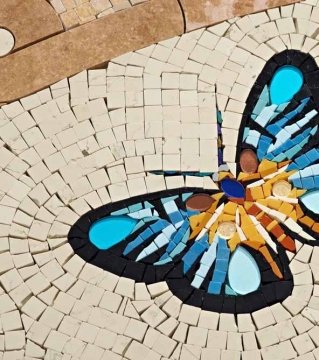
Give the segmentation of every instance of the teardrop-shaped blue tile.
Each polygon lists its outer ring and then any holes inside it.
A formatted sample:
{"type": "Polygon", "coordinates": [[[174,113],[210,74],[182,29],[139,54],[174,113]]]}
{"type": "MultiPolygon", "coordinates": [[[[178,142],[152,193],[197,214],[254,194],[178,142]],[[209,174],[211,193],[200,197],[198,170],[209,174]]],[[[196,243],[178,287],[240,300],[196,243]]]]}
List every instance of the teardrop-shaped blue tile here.
{"type": "Polygon", "coordinates": [[[89,231],[89,238],[90,242],[94,244],[98,249],[102,250],[106,250],[126,239],[128,235],[130,235],[138,221],[127,216],[108,216],[97,221],[93,223],[89,231]]]}
{"type": "Polygon", "coordinates": [[[298,93],[302,86],[304,81],[303,74],[296,66],[287,65],[279,68],[275,73],[272,79],[270,86],[270,95],[271,103],[274,104],[279,105],[283,103],[288,102],[298,93]]]}
{"type": "Polygon", "coordinates": [[[233,254],[230,260],[228,271],[228,276],[229,284],[236,293],[240,295],[245,295],[257,290],[259,288],[261,281],[261,277],[260,273],[259,268],[255,260],[252,256],[247,250],[242,247],[238,247],[233,254]]]}
{"type": "Polygon", "coordinates": [[[302,202],[308,209],[317,214],[319,214],[319,190],[314,191],[308,192],[300,198],[302,202]]]}

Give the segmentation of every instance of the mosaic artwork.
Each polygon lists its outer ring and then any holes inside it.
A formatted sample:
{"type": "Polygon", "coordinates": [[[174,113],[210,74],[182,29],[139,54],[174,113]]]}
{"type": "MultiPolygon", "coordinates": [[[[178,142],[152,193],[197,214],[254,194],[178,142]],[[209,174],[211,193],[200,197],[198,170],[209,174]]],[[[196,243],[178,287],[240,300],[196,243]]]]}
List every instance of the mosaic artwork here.
{"type": "MultiPolygon", "coordinates": [[[[318,135],[319,71],[315,61],[310,55],[294,50],[287,50],[274,56],[268,61],[251,90],[243,115],[237,149],[237,178],[223,160],[223,145],[227,141],[222,130],[223,119],[217,108],[218,157],[219,171],[211,174],[196,173],[195,176],[210,176],[219,187],[215,190],[204,190],[185,188],[135,197],[89,211],[74,224],[67,238],[75,252],[86,261],[112,273],[150,284],[165,280],[173,294],[187,304],[211,311],[230,313],[249,313],[284,300],[292,293],[293,287],[292,275],[289,266],[289,254],[296,251],[295,239],[313,246],[318,246],[319,222],[319,143],[318,135]]],[[[168,177],[176,173],[165,173],[168,177]]]]}
{"type": "Polygon", "coordinates": [[[319,360],[319,0],[226,0],[0,0],[0,257],[0,360],[319,360]]]}

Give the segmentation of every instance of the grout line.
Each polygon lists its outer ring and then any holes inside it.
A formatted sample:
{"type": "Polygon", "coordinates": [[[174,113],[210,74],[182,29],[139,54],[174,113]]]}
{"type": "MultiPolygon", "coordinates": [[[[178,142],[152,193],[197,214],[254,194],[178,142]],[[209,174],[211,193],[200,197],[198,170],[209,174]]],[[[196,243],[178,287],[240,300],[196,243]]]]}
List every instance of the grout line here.
{"type": "Polygon", "coordinates": [[[178,3],[181,10],[182,15],[184,23],[184,33],[188,32],[187,31],[187,23],[186,16],[183,6],[181,2],[181,0],[177,0],[178,3]]]}

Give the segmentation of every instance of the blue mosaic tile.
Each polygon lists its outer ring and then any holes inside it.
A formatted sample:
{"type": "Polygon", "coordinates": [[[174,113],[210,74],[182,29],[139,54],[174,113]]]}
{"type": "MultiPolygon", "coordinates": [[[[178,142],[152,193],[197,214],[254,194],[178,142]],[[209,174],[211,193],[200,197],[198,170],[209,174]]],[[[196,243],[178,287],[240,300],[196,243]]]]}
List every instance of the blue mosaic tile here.
{"type": "Polygon", "coordinates": [[[144,208],[149,208],[153,209],[154,207],[152,204],[147,201],[145,201],[144,204],[144,208]]]}
{"type": "Polygon", "coordinates": [[[221,187],[225,194],[230,197],[233,198],[243,198],[245,194],[243,186],[238,182],[235,180],[229,179],[225,179],[221,181],[221,187]]]}
{"type": "Polygon", "coordinates": [[[219,295],[221,293],[222,283],[212,282],[210,282],[209,285],[208,289],[208,293],[211,294],[219,295]]]}
{"type": "Polygon", "coordinates": [[[125,215],[129,213],[129,209],[128,208],[124,208],[119,210],[118,210],[111,213],[110,215],[114,216],[125,215]]]}
{"type": "Polygon", "coordinates": [[[314,188],[315,186],[314,179],[312,177],[308,177],[306,178],[302,178],[301,180],[302,184],[302,188],[305,189],[310,190],[314,188]]]}
{"type": "Polygon", "coordinates": [[[226,284],[225,287],[225,291],[226,295],[236,296],[237,294],[230,286],[226,284]]]}
{"type": "Polygon", "coordinates": [[[128,207],[129,212],[131,213],[136,212],[143,209],[143,207],[142,203],[138,203],[133,205],[132,205],[128,207]]]}
{"type": "Polygon", "coordinates": [[[208,237],[207,235],[202,239],[198,241],[197,241],[191,246],[190,250],[186,253],[182,259],[183,263],[183,269],[185,275],[195,263],[199,257],[203,254],[205,250],[207,250],[208,246],[207,239],[208,241],[208,237]]]}

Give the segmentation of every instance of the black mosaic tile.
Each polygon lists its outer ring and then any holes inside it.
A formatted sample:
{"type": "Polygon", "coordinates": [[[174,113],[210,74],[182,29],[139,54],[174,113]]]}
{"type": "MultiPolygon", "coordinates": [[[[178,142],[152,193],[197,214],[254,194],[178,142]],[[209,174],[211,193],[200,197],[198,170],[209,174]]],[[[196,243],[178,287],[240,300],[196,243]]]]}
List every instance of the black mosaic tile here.
{"type": "Polygon", "coordinates": [[[144,277],[145,272],[147,268],[148,267],[144,264],[135,262],[136,261],[130,261],[126,263],[125,269],[123,273],[123,276],[126,277],[136,280],[138,282],[142,282],[144,277]]]}
{"type": "Polygon", "coordinates": [[[222,312],[225,313],[235,313],[236,311],[236,297],[232,296],[225,296],[223,300],[222,312]]]}
{"type": "Polygon", "coordinates": [[[205,310],[209,311],[218,312],[220,313],[222,310],[223,303],[224,299],[224,297],[220,295],[215,296],[217,295],[206,294],[203,301],[202,305],[202,309],[205,310]]]}
{"type": "Polygon", "coordinates": [[[78,255],[84,260],[88,262],[89,262],[97,255],[98,251],[98,249],[94,246],[91,244],[87,242],[85,245],[77,249],[77,255],[78,255]]]}
{"type": "Polygon", "coordinates": [[[293,286],[292,281],[282,281],[282,282],[274,284],[275,288],[276,300],[278,301],[282,301],[292,294],[293,286]]]}
{"type": "Polygon", "coordinates": [[[147,284],[151,284],[156,282],[156,270],[154,266],[148,265],[147,265],[143,278],[143,282],[145,282],[147,284]]]}

